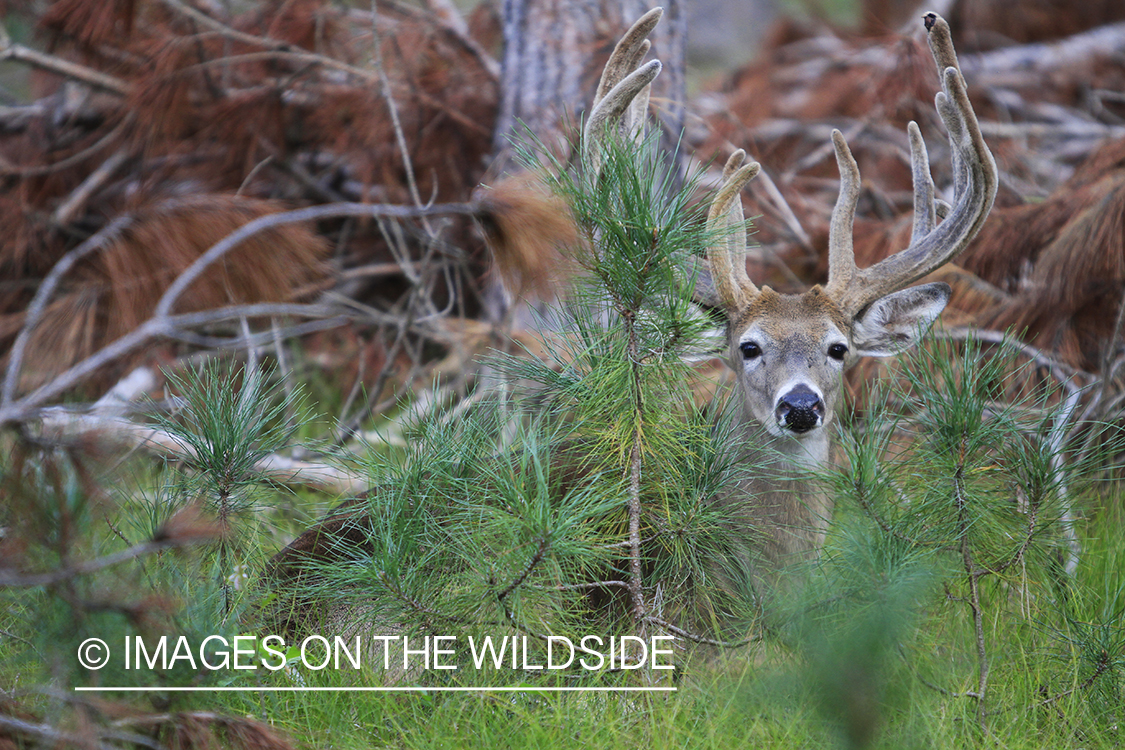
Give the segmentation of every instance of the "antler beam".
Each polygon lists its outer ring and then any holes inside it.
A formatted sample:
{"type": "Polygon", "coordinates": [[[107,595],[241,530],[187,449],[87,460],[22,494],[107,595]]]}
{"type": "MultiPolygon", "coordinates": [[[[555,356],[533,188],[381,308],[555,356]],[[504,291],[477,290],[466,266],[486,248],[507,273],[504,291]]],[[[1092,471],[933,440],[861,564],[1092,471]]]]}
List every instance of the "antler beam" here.
{"type": "Polygon", "coordinates": [[[722,183],[712,202],[707,221],[708,232],[713,239],[707,255],[716,292],[722,305],[729,310],[741,310],[759,290],[748,277],[745,266],[746,242],[741,194],[743,187],[759,173],[760,165],[753,161],[745,164],[746,152],[740,148],[730,156],[724,167],[722,183]]]}
{"type": "Polygon", "coordinates": [[[841,178],[840,194],[832,216],[829,241],[829,280],[825,291],[847,310],[854,314],[882,296],[902,288],[944,264],[962,252],[982,226],[995,198],[998,181],[995,163],[982,135],[959,68],[947,21],[931,12],[924,17],[931,51],[937,65],[943,89],[936,96],[936,107],[949,135],[953,163],[955,200],[952,208],[940,224],[936,223],[937,209],[926,149],[916,123],[910,123],[908,130],[911,147],[914,188],[914,225],[910,246],[866,269],[856,268],[852,239],[855,208],[861,188],[858,167],[842,135],[834,130],[833,137],[841,178]]]}

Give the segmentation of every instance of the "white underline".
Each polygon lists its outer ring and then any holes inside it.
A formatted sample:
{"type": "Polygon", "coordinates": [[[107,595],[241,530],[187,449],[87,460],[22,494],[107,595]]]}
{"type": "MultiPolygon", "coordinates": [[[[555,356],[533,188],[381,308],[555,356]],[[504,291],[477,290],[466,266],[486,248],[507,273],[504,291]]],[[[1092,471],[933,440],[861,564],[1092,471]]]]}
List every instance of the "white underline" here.
{"type": "Polygon", "coordinates": [[[288,686],[244,687],[226,686],[214,687],[87,687],[75,686],[74,692],[675,692],[679,689],[675,687],[518,687],[511,686],[491,687],[472,687],[456,686],[434,687],[310,687],[288,686]]]}

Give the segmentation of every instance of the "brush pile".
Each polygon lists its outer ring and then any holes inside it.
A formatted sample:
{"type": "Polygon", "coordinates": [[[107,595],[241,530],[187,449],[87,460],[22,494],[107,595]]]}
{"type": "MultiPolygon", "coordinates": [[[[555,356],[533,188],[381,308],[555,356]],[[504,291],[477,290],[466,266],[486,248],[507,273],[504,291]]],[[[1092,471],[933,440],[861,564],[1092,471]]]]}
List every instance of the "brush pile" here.
{"type": "Polygon", "coordinates": [[[421,293],[430,307],[475,310],[475,297],[461,287],[480,273],[480,246],[466,217],[381,226],[378,209],[296,223],[260,221],[279,212],[319,204],[425,205],[466,199],[482,175],[490,142],[498,92],[495,62],[467,32],[432,14],[396,4],[383,5],[372,36],[372,14],[317,0],[263,2],[236,16],[225,16],[220,5],[164,0],[57,0],[31,16],[9,7],[10,25],[34,22],[37,49],[5,39],[1,57],[27,64],[24,101],[0,109],[0,221],[7,228],[0,242],[0,352],[8,354],[23,331],[4,402],[47,384],[73,365],[82,364],[153,316],[171,283],[220,240],[255,219],[264,227],[212,263],[162,311],[180,316],[165,334],[132,347],[131,356],[95,360],[88,374],[62,384],[101,390],[140,358],[138,350],[171,337],[195,346],[246,346],[244,317],[259,331],[264,319],[283,334],[304,318],[303,329],[337,327],[325,357],[349,361],[375,364],[358,376],[370,386],[382,364],[400,357],[391,337],[370,334],[389,321],[352,307],[347,317],[369,319],[356,326],[314,309],[263,306],[310,301],[333,289],[348,301],[403,312],[410,292],[421,293]],[[239,314],[193,322],[184,313],[257,304],[239,314]],[[32,302],[49,280],[54,291],[32,302]],[[423,256],[428,260],[421,270],[410,266],[423,256]]]}
{"type": "MultiPolygon", "coordinates": [[[[467,21],[445,0],[428,0],[425,10],[388,0],[361,11],[331,0],[265,0],[259,3],[153,0],[0,0],[0,61],[21,71],[18,93],[0,95],[0,426],[22,425],[29,441],[2,434],[3,444],[71,459],[80,478],[117,459],[103,450],[104,433],[182,459],[183,446],[162,430],[141,427],[121,404],[162,389],[143,365],[158,363],[172,371],[225,351],[254,364],[266,350],[287,380],[320,383],[342,402],[327,441],[339,446],[413,394],[412,410],[471,405],[472,354],[509,342],[483,311],[489,257],[483,235],[509,244],[496,276],[543,299],[555,292],[569,269],[542,258],[574,240],[574,223],[533,185],[516,180],[479,192],[493,148],[500,91],[498,1],[485,0],[467,21]],[[88,412],[50,410],[60,402],[99,397],[88,412]],[[423,391],[437,377],[441,391],[423,391]]],[[[1121,421],[1125,355],[1125,7],[1119,1],[973,0],[948,7],[969,92],[1002,175],[996,207],[967,253],[933,275],[955,287],[944,321],[951,337],[961,325],[1016,333],[1041,378],[1064,384],[1058,445],[1086,420],[1121,421]]],[[[743,196],[756,227],[749,276],[784,292],[826,281],[828,220],[839,188],[830,132],[843,130],[864,178],[854,237],[858,265],[867,266],[909,244],[912,192],[906,123],[916,119],[927,142],[939,191],[951,187],[950,155],[932,104],[938,83],[917,17],[894,33],[874,11],[894,0],[868,0],[868,27],[862,36],[794,20],[778,23],[760,57],[688,103],[687,151],[700,163],[722,164],[736,148],[746,148],[764,169],[743,196]]],[[[142,712],[129,706],[46,692],[34,699],[67,709],[35,713],[0,690],[0,747],[35,745],[286,748],[292,743],[262,721],[208,712],[142,712]]],[[[28,536],[58,541],[61,592],[83,573],[66,535],[86,533],[72,518],[62,469],[46,464],[66,534],[28,536]]],[[[214,540],[219,535],[190,515],[172,517],[151,540],[130,547],[135,558],[214,540]]],[[[356,496],[369,477],[325,473],[336,466],[283,464],[271,453],[274,477],[356,496]]],[[[0,496],[37,508],[45,502],[15,453],[0,470],[0,496]]],[[[42,579],[17,575],[24,552],[6,514],[0,532],[0,570],[15,571],[4,586],[40,587],[42,579]]],[[[115,599],[69,599],[76,612],[123,612],[134,627],[161,610],[154,603],[122,605],[115,599]]],[[[91,571],[115,561],[91,556],[91,571]]],[[[87,496],[109,496],[91,482],[87,496]]]]}
{"type": "MultiPolygon", "coordinates": [[[[345,424],[386,406],[446,353],[445,372],[459,372],[471,352],[493,340],[481,303],[488,253],[468,214],[483,218],[487,235],[499,224],[519,227],[512,259],[538,257],[573,231],[552,211],[519,215],[496,196],[528,194],[524,188],[476,193],[492,149],[500,84],[497,8],[484,2],[467,21],[436,0],[423,9],[380,2],[378,15],[319,0],[272,0],[230,17],[219,5],[172,0],[55,0],[32,16],[41,51],[5,39],[2,56],[32,70],[26,101],[0,110],[0,216],[7,230],[0,241],[0,353],[12,367],[3,394],[9,417],[24,416],[78,387],[97,394],[140,359],[171,358],[204,348],[268,345],[295,334],[342,388],[368,392],[370,400],[339,416],[345,424]],[[226,252],[160,306],[173,281],[216,243],[253,219],[264,230],[226,252]],[[104,350],[161,311],[178,317],[116,353],[104,350]],[[268,221],[280,211],[320,204],[326,211],[313,221],[268,221]],[[188,312],[239,308],[243,314],[185,316],[188,312]]],[[[948,10],[971,95],[1001,172],[1001,194],[985,228],[960,260],[935,273],[956,288],[945,323],[1017,332],[1044,363],[1079,382],[1121,377],[1125,250],[1125,12],[1115,3],[1074,4],[1028,0],[1013,10],[1008,3],[954,3],[948,10]]],[[[695,98],[687,142],[700,162],[719,162],[736,147],[746,147],[765,169],[746,197],[761,247],[751,258],[751,277],[787,292],[825,280],[828,219],[839,183],[828,134],[838,126],[852,145],[865,182],[856,225],[857,260],[863,266],[906,246],[911,190],[906,123],[915,118],[930,145],[938,190],[950,185],[950,164],[931,99],[938,85],[914,11],[898,32],[889,30],[885,7],[909,4],[869,1],[862,36],[807,22],[780,21],[758,59],[695,98]]],[[[536,288],[536,271],[513,261],[499,276],[536,288]]]]}

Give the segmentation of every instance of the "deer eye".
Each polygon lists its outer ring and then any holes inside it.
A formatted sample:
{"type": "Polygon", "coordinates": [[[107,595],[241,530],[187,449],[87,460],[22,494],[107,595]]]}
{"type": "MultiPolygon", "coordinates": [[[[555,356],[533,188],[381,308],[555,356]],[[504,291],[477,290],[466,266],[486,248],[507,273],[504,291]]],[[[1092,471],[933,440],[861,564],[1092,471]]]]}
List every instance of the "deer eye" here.
{"type": "Polygon", "coordinates": [[[848,347],[844,344],[840,343],[834,343],[828,349],[828,356],[836,360],[843,361],[848,351],[848,347]]]}
{"type": "Polygon", "coordinates": [[[758,358],[761,354],[761,348],[756,342],[748,341],[740,344],[740,350],[744,358],[748,360],[758,358]]]}

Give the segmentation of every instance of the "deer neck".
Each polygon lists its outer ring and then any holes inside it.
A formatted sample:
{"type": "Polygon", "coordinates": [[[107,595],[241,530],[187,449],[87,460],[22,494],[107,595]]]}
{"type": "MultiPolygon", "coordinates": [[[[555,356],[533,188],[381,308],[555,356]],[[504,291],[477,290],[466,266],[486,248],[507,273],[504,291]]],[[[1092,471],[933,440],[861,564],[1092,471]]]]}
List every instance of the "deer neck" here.
{"type": "Polygon", "coordinates": [[[830,442],[827,430],[821,428],[814,434],[798,438],[773,434],[744,411],[740,428],[741,434],[739,457],[743,471],[737,487],[720,500],[746,521],[757,539],[756,550],[750,557],[769,568],[806,558],[822,543],[833,501],[817,478],[825,476],[830,467],[830,442]]]}

